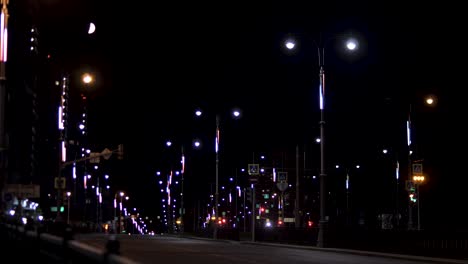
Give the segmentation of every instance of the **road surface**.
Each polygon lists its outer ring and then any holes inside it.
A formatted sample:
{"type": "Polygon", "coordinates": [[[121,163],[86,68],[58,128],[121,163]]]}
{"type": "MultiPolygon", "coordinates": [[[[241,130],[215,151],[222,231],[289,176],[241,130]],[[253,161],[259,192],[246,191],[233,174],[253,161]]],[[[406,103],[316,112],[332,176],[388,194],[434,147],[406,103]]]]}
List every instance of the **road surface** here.
{"type": "MultiPolygon", "coordinates": [[[[319,264],[349,264],[353,263],[366,264],[385,264],[390,263],[413,264],[420,264],[426,262],[385,257],[361,255],[300,248],[280,247],[244,243],[232,241],[222,241],[193,239],[170,236],[159,236],[119,235],[118,238],[121,244],[121,254],[124,256],[141,263],[173,263],[177,264],[182,263],[193,264],[198,263],[247,264],[256,264],[260,263],[279,264],[291,263],[298,264],[312,263],[319,264]]],[[[82,242],[100,248],[104,248],[108,237],[104,235],[84,235],[75,238],[82,242]]]]}

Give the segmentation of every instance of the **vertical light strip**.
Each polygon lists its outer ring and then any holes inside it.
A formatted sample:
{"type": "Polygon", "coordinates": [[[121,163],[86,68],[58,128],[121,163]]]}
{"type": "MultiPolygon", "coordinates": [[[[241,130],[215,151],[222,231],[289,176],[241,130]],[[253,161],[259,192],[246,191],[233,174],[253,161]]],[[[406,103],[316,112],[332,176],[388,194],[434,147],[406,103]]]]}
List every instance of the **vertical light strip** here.
{"type": "Polygon", "coordinates": [[[324,104],[323,95],[322,86],[320,83],[319,88],[319,98],[320,110],[323,110],[324,108],[324,104]]]}
{"type": "Polygon", "coordinates": [[[346,190],[350,189],[349,188],[349,174],[347,174],[346,177],[346,190]]]}
{"type": "Polygon", "coordinates": [[[7,5],[9,1],[7,0],[2,0],[1,2],[2,6],[0,18],[0,62],[6,62],[7,60],[7,56],[8,36],[8,19],[9,15],[8,12],[7,5]]]}
{"type": "Polygon", "coordinates": [[[1,62],[5,62],[6,61],[4,58],[4,37],[5,19],[5,15],[2,8],[2,11],[0,17],[0,60],[1,62]]]}
{"type": "Polygon", "coordinates": [[[400,179],[399,178],[399,168],[400,170],[399,166],[399,162],[397,160],[396,167],[396,175],[395,173],[396,177],[396,180],[400,179]]]}
{"type": "Polygon", "coordinates": [[[6,27],[5,29],[1,31],[3,32],[4,30],[3,37],[3,48],[2,46],[3,50],[3,61],[6,62],[7,60],[7,56],[8,52],[7,54],[8,38],[8,30],[6,27]]]}
{"type": "Polygon", "coordinates": [[[216,131],[215,147],[215,152],[218,153],[219,149],[219,138],[220,134],[219,129],[218,127],[216,131]]]}
{"type": "Polygon", "coordinates": [[[182,152],[182,157],[181,161],[182,167],[181,172],[183,175],[185,168],[185,157],[183,153],[182,152]]]}
{"type": "Polygon", "coordinates": [[[410,126],[410,122],[408,119],[407,124],[407,145],[410,146],[411,144],[411,135],[410,126]]]}
{"type": "Polygon", "coordinates": [[[58,126],[59,130],[63,130],[64,128],[63,121],[62,116],[63,118],[62,106],[59,106],[58,113],[58,126]]]}
{"type": "Polygon", "coordinates": [[[65,141],[62,141],[62,161],[65,162],[66,160],[66,150],[65,141]]]}
{"type": "Polygon", "coordinates": [[[72,175],[73,179],[76,179],[77,175],[76,177],[76,163],[73,163],[72,171],[72,175]]]}

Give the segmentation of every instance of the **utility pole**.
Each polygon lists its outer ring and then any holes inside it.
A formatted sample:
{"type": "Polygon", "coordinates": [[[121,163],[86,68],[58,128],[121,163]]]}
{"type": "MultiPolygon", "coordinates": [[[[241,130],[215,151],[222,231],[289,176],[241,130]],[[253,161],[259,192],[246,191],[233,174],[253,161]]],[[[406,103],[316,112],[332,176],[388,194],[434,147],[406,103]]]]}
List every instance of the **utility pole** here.
{"type": "Polygon", "coordinates": [[[62,207],[63,199],[63,191],[66,187],[66,181],[63,174],[64,170],[64,165],[67,159],[67,134],[68,108],[69,86],[69,80],[68,76],[64,76],[60,85],[61,86],[60,101],[58,112],[59,145],[58,148],[60,150],[58,153],[59,158],[58,171],[58,175],[55,181],[54,187],[57,189],[57,195],[56,199],[57,203],[57,210],[56,221],[58,222],[63,221],[60,208],[62,207]]]}
{"type": "Polygon", "coordinates": [[[252,242],[255,242],[255,224],[256,218],[255,209],[255,186],[256,185],[252,184],[252,223],[251,238],[252,242]]]}
{"type": "Polygon", "coordinates": [[[219,120],[220,118],[218,114],[216,117],[216,144],[215,148],[216,158],[216,171],[215,178],[216,176],[215,189],[215,212],[214,217],[215,215],[214,227],[213,238],[217,240],[218,226],[218,220],[219,214],[218,210],[219,194],[219,188],[218,184],[219,184],[218,180],[219,176],[219,136],[220,132],[219,127],[219,120]]]}
{"type": "Polygon", "coordinates": [[[184,232],[184,216],[185,212],[184,203],[184,181],[185,163],[184,148],[182,145],[181,150],[182,153],[181,158],[182,167],[181,172],[181,210],[180,214],[181,216],[181,220],[180,229],[182,235],[184,232]]]}
{"type": "MultiPolygon", "coordinates": [[[[411,148],[411,112],[412,108],[410,103],[409,108],[408,118],[407,125],[407,135],[408,155],[408,166],[407,173],[408,181],[412,182],[412,169],[411,148]]],[[[412,230],[413,228],[413,214],[412,216],[413,205],[411,199],[409,199],[408,202],[408,230],[412,230]]]]}
{"type": "Polygon", "coordinates": [[[243,197],[243,222],[244,234],[246,231],[246,217],[247,219],[246,214],[246,188],[244,188],[243,197]]]}
{"type": "MultiPolygon", "coordinates": [[[[7,157],[8,143],[6,139],[6,124],[5,120],[6,98],[6,75],[7,49],[8,40],[7,36],[8,28],[8,20],[9,16],[7,7],[9,0],[1,0],[1,4],[2,6],[1,11],[0,44],[0,192],[7,183],[7,157]]],[[[0,200],[3,200],[3,196],[0,200]]]]}
{"type": "Polygon", "coordinates": [[[300,203],[299,205],[300,199],[300,190],[299,171],[299,156],[300,158],[299,151],[299,147],[297,144],[296,149],[296,192],[295,207],[294,211],[295,217],[295,228],[299,228],[301,224],[300,221],[300,214],[299,216],[300,208],[300,203]]]}

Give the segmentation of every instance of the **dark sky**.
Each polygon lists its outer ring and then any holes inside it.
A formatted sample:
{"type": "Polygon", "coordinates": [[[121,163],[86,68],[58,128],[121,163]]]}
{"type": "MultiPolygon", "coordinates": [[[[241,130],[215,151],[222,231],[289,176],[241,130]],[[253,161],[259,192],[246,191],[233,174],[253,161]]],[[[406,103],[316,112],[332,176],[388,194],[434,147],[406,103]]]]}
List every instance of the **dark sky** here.
{"type": "MultiPolygon", "coordinates": [[[[30,19],[41,26],[43,47],[58,67],[77,74],[82,69],[89,69],[97,74],[95,93],[91,95],[94,114],[89,137],[102,144],[117,144],[124,141],[127,150],[126,173],[133,174],[121,181],[130,187],[141,202],[152,193],[154,172],[164,159],[163,143],[168,136],[186,145],[197,132],[208,141],[203,151],[210,152],[216,112],[222,116],[222,125],[227,157],[238,157],[239,162],[249,158],[252,152],[293,152],[296,144],[313,149],[312,142],[319,132],[317,51],[311,39],[326,38],[339,34],[351,34],[360,38],[360,51],[352,56],[347,56],[334,40],[326,44],[325,67],[327,76],[326,113],[327,159],[330,165],[337,163],[351,164],[357,162],[372,167],[383,146],[404,154],[405,139],[404,128],[409,102],[414,105],[414,140],[434,181],[430,182],[427,203],[439,204],[438,209],[449,203],[457,216],[457,201],[468,200],[456,182],[467,182],[463,169],[458,169],[465,161],[464,148],[465,144],[464,113],[462,99],[465,94],[463,76],[465,50],[463,46],[463,17],[456,6],[424,3],[420,5],[394,1],[379,2],[367,1],[350,2],[326,1],[326,4],[307,1],[284,1],[280,3],[245,4],[238,1],[204,4],[199,2],[166,4],[144,1],[117,4],[110,1],[36,1],[35,9],[30,8],[32,2],[18,1],[18,18],[30,19]],[[285,37],[293,35],[300,41],[299,50],[290,55],[281,47],[285,37]],[[200,124],[193,120],[193,110],[198,106],[205,107],[211,116],[200,124]],[[439,97],[436,109],[426,109],[420,101],[427,93],[439,97]],[[243,110],[243,118],[236,121],[228,120],[227,113],[234,106],[243,110]],[[96,35],[86,36],[87,22],[96,22],[96,35]]],[[[374,189],[372,176],[379,177],[369,172],[368,189],[374,189]]],[[[203,182],[213,181],[212,176],[204,176],[203,182]]],[[[238,164],[226,164],[228,171],[238,164]]]]}

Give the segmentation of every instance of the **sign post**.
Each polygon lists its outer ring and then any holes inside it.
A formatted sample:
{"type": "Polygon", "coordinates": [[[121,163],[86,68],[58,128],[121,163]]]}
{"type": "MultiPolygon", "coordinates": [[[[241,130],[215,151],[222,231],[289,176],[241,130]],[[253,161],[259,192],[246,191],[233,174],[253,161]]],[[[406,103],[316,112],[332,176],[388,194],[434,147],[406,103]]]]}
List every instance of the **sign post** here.
{"type": "Polygon", "coordinates": [[[281,207],[281,217],[279,217],[279,220],[284,221],[284,191],[287,189],[288,185],[288,173],[286,172],[278,172],[278,178],[277,187],[281,192],[281,199],[280,203],[281,207]]]}

